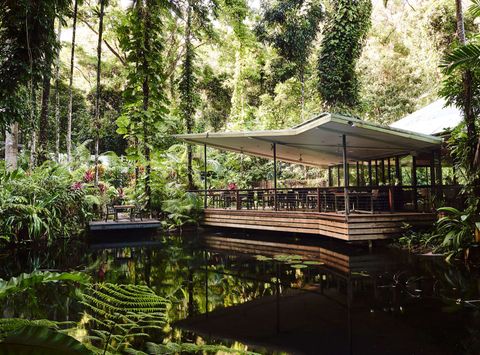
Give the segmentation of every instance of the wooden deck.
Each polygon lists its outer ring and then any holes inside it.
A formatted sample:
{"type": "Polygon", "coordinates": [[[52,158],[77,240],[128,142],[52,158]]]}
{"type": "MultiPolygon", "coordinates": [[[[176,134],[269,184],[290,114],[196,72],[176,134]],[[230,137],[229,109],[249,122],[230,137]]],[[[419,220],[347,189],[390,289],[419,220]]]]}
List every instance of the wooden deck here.
{"type": "Polygon", "coordinates": [[[161,225],[160,221],[156,219],[148,219],[131,221],[128,219],[122,219],[118,221],[109,220],[107,221],[93,221],[89,223],[89,227],[90,231],[122,230],[150,229],[158,229],[161,225]]]}
{"type": "Polygon", "coordinates": [[[319,235],[335,238],[347,241],[354,241],[386,239],[400,235],[402,231],[402,226],[406,223],[415,227],[424,227],[432,224],[435,218],[435,214],[431,213],[407,212],[386,212],[370,214],[360,213],[352,213],[347,216],[343,214],[331,212],[318,213],[313,212],[259,210],[208,209],[204,210],[204,217],[201,223],[204,226],[210,226],[275,231],[319,235]]]}

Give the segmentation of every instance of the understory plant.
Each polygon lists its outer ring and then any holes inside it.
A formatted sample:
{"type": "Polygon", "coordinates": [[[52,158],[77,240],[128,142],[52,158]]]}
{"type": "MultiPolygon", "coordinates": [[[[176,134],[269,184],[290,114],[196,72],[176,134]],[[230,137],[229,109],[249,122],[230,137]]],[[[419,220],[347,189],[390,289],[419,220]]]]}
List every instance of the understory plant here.
{"type": "Polygon", "coordinates": [[[475,214],[469,209],[462,211],[452,207],[443,207],[438,209],[439,212],[445,213],[445,215],[439,219],[435,226],[435,230],[429,242],[436,245],[436,250],[446,253],[449,258],[460,253],[468,251],[475,241],[474,237],[475,229],[475,214]]]}
{"type": "MultiPolygon", "coordinates": [[[[169,328],[168,310],[172,301],[158,295],[146,285],[127,285],[108,283],[84,284],[84,289],[74,295],[85,308],[79,322],[59,322],[47,319],[0,318],[0,353],[31,354],[86,354],[90,355],[101,354],[169,354],[205,352],[218,353],[255,354],[251,352],[240,351],[220,345],[216,345],[172,342],[164,334],[169,328]]],[[[46,282],[83,282],[90,280],[86,273],[60,273],[34,272],[0,283],[0,290],[5,289],[15,292],[25,292],[25,287],[29,285],[33,286],[46,282]]]]}
{"type": "Polygon", "coordinates": [[[162,208],[166,218],[162,222],[165,228],[170,229],[179,228],[187,224],[194,225],[198,225],[203,209],[203,201],[197,194],[188,192],[178,194],[170,199],[163,201],[162,208]]]}
{"type": "Polygon", "coordinates": [[[92,218],[93,207],[97,202],[97,198],[76,184],[71,174],[66,168],[51,162],[46,163],[32,171],[26,172],[20,169],[10,172],[4,170],[0,172],[0,238],[9,242],[17,242],[27,240],[44,240],[49,242],[59,237],[69,237],[80,233],[83,229],[88,220],[92,218]]]}
{"type": "Polygon", "coordinates": [[[477,222],[475,213],[469,208],[464,211],[451,207],[442,207],[437,210],[443,215],[435,224],[431,230],[421,231],[413,231],[409,226],[405,226],[403,235],[398,241],[402,246],[412,251],[424,252],[428,251],[445,254],[447,259],[464,254],[465,259],[468,257],[469,249],[475,244],[475,226],[477,222]]]}

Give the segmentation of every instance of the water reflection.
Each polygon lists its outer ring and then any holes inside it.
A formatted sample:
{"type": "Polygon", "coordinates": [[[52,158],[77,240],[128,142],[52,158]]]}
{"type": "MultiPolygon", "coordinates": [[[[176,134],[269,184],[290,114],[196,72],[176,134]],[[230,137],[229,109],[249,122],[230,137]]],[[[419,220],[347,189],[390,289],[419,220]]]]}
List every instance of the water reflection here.
{"type": "MultiPolygon", "coordinates": [[[[479,285],[478,270],[470,266],[446,264],[441,258],[418,257],[387,248],[376,248],[370,251],[366,247],[331,241],[320,242],[314,238],[288,238],[283,235],[249,235],[217,234],[161,236],[151,241],[67,246],[61,247],[45,256],[45,251],[18,249],[0,258],[0,277],[5,278],[38,268],[62,270],[73,269],[86,271],[97,281],[148,285],[158,294],[174,300],[168,315],[175,326],[168,336],[173,340],[191,340],[200,335],[209,343],[240,341],[263,353],[336,354],[480,354],[479,333],[479,285]]],[[[60,288],[56,285],[45,285],[25,303],[25,299],[10,298],[1,306],[3,315],[62,320],[79,320],[82,308],[72,300],[74,289],[60,288]]]]}

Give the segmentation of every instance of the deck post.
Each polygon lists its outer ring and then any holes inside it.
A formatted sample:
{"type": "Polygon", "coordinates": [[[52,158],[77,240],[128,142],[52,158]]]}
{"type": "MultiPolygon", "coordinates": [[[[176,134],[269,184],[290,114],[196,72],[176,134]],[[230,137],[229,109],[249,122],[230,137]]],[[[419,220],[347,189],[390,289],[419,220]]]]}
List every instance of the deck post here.
{"type": "Polygon", "coordinates": [[[372,166],[372,162],[370,159],[368,162],[368,172],[369,184],[371,188],[373,185],[373,181],[372,166]]]}
{"type": "Polygon", "coordinates": [[[348,196],[349,176],[348,172],[347,153],[346,136],[344,133],[342,136],[343,154],[343,158],[344,188],[345,209],[345,214],[348,215],[349,213],[349,200],[348,196]]]}
{"type": "Polygon", "coordinates": [[[438,188],[438,193],[439,193],[441,197],[443,193],[443,184],[442,167],[442,163],[441,150],[440,148],[437,152],[438,161],[437,166],[437,173],[436,173],[438,188]]]}
{"type": "Polygon", "coordinates": [[[328,185],[330,188],[333,184],[332,169],[330,165],[328,168],[328,185]]]}
{"type": "Polygon", "coordinates": [[[385,161],[383,158],[381,161],[381,174],[382,182],[385,186],[386,183],[385,178],[385,161]]]}
{"type": "Polygon", "coordinates": [[[395,177],[397,181],[398,185],[402,185],[401,168],[400,164],[400,160],[399,156],[395,156],[395,177]]]}
{"type": "Polygon", "coordinates": [[[379,186],[379,182],[378,169],[378,160],[375,160],[375,178],[376,186],[379,186]]]}
{"type": "Polygon", "coordinates": [[[391,178],[391,159],[389,156],[387,165],[388,173],[387,172],[388,183],[390,185],[392,185],[391,178]]]}
{"type": "Polygon", "coordinates": [[[436,180],[435,165],[435,151],[433,151],[431,152],[430,165],[430,183],[432,191],[432,193],[434,189],[436,184],[436,180]]]}
{"type": "Polygon", "coordinates": [[[416,156],[412,155],[412,176],[413,194],[413,198],[414,208],[416,212],[418,210],[417,191],[417,181],[416,156]]]}
{"type": "Polygon", "coordinates": [[[317,208],[318,212],[321,212],[321,194],[320,189],[321,188],[317,187],[317,208]]]}
{"type": "Polygon", "coordinates": [[[356,165],[356,185],[357,187],[360,186],[360,174],[359,163],[357,160],[356,165]]]}
{"type": "Polygon", "coordinates": [[[208,187],[207,174],[207,146],[208,145],[204,144],[204,207],[206,210],[207,206],[207,191],[208,187]]]}
{"type": "Polygon", "coordinates": [[[277,189],[277,162],[276,147],[276,143],[273,143],[273,150],[274,168],[274,208],[276,212],[278,209],[277,189]]]}
{"type": "Polygon", "coordinates": [[[340,171],[340,165],[337,165],[337,187],[340,187],[341,186],[340,171]]]}

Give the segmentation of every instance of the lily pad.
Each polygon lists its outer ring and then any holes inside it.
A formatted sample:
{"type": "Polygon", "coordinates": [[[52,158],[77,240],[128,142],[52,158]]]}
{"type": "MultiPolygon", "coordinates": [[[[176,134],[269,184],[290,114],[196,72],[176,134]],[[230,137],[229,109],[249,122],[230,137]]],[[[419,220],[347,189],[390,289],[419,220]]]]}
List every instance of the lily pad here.
{"type": "Polygon", "coordinates": [[[265,255],[256,255],[255,257],[257,261],[268,261],[273,260],[272,258],[264,256],[265,255]]]}
{"type": "Polygon", "coordinates": [[[307,267],[307,265],[301,264],[294,264],[290,266],[293,268],[298,269],[308,268],[307,267]]]}
{"type": "Polygon", "coordinates": [[[309,265],[324,265],[325,263],[317,261],[304,261],[304,264],[309,265]]]}

